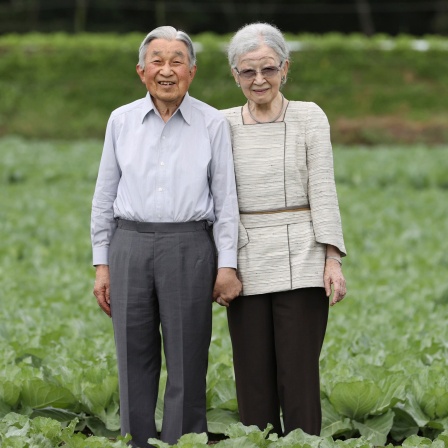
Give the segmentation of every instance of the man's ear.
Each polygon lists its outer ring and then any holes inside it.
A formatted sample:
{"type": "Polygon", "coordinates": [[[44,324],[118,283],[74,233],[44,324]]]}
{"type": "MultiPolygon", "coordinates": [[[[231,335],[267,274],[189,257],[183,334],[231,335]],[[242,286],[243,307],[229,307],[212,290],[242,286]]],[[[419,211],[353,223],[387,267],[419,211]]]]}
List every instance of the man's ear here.
{"type": "Polygon", "coordinates": [[[190,70],[190,83],[194,78],[197,70],[197,66],[195,64],[190,70]]]}
{"type": "Polygon", "coordinates": [[[141,68],[139,64],[137,64],[136,67],[136,71],[140,78],[143,84],[144,83],[145,85],[145,81],[144,74],[145,70],[141,68]]]}

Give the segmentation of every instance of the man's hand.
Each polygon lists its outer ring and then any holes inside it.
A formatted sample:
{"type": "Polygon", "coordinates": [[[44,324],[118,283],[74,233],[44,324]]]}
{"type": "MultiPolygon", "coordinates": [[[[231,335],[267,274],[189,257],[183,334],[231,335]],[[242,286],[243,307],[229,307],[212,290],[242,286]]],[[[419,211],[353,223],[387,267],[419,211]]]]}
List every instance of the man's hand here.
{"type": "Polygon", "coordinates": [[[238,297],[242,290],[242,284],[238,278],[236,274],[236,270],[232,268],[219,268],[213,292],[213,300],[222,306],[228,307],[230,303],[234,298],[238,297]]]}
{"type": "Polygon", "coordinates": [[[96,268],[96,276],[93,293],[94,294],[101,309],[111,318],[110,301],[110,280],[109,265],[97,265],[96,268]]]}

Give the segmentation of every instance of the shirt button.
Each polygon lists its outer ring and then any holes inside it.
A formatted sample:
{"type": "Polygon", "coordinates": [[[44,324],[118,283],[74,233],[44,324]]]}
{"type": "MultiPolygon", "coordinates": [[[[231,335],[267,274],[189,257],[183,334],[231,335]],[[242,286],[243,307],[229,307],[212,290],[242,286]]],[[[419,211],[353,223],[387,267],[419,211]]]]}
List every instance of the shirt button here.
{"type": "Polygon", "coordinates": [[[163,191],[163,189],[164,188],[160,187],[159,186],[158,191],[163,191]]]}
{"type": "Polygon", "coordinates": [[[160,161],[160,165],[163,166],[166,164],[162,161],[161,163],[160,161]]]}

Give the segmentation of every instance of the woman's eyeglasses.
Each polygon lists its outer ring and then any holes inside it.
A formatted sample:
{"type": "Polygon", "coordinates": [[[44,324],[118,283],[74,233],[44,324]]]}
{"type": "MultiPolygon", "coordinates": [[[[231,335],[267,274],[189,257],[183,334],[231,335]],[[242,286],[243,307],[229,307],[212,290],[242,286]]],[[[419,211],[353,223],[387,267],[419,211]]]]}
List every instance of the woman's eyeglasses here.
{"type": "Polygon", "coordinates": [[[250,80],[255,78],[258,72],[259,73],[261,74],[263,78],[271,78],[276,75],[281,68],[282,64],[282,62],[278,67],[274,66],[270,66],[262,68],[261,70],[247,69],[239,71],[235,66],[235,70],[240,77],[246,80],[250,80]]]}

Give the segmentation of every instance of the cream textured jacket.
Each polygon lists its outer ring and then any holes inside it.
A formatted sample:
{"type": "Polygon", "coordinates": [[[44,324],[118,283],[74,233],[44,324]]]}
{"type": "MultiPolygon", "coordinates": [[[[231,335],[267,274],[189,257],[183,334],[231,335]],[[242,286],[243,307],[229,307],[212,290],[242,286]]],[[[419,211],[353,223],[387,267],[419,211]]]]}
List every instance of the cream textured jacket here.
{"type": "Polygon", "coordinates": [[[326,244],[336,246],[344,257],[346,253],[334,177],[333,162],[329,125],[326,115],[314,102],[289,101],[283,122],[248,125],[243,124],[241,107],[233,108],[222,111],[228,119],[231,129],[240,218],[238,249],[238,271],[243,284],[243,295],[253,295],[309,287],[323,287],[326,244]]]}

